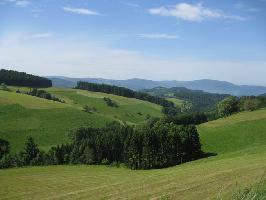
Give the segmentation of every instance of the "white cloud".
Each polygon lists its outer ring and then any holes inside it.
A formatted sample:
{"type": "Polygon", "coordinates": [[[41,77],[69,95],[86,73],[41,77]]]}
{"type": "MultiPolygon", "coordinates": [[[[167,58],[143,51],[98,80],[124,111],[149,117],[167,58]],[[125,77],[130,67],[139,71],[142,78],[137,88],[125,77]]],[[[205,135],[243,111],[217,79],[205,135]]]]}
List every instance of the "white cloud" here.
{"type": "Polygon", "coordinates": [[[86,8],[79,8],[67,7],[63,7],[63,10],[67,11],[65,12],[70,12],[83,15],[101,15],[100,13],[86,8]]]}
{"type": "Polygon", "coordinates": [[[155,39],[178,39],[178,36],[177,35],[161,34],[138,34],[137,36],[142,38],[155,39]]]}
{"type": "Polygon", "coordinates": [[[157,15],[169,17],[175,17],[182,20],[189,21],[199,22],[210,19],[225,19],[238,20],[242,20],[246,19],[240,16],[227,14],[221,10],[218,10],[205,7],[200,3],[194,5],[186,3],[181,3],[171,6],[165,6],[157,8],[153,8],[149,9],[149,13],[155,15],[157,15]]]}
{"type": "Polygon", "coordinates": [[[100,42],[93,41],[87,38],[50,38],[46,40],[34,40],[34,41],[19,39],[23,36],[10,33],[0,37],[0,66],[4,68],[10,66],[12,69],[40,75],[60,75],[74,77],[98,77],[118,79],[124,79],[136,77],[157,80],[191,80],[208,78],[213,79],[230,81],[235,83],[248,84],[266,85],[265,75],[266,71],[266,60],[256,61],[248,61],[204,60],[189,58],[184,58],[177,56],[169,58],[165,58],[155,55],[148,55],[142,52],[137,52],[120,49],[114,49],[100,42]]]}

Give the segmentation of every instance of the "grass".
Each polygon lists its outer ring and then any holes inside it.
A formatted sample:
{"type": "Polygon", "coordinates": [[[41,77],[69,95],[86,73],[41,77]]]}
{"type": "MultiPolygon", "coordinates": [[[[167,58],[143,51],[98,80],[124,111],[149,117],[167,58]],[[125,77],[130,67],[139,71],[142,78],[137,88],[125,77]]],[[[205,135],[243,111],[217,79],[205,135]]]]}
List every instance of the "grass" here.
{"type": "Polygon", "coordinates": [[[9,92],[3,91],[0,90],[0,105],[7,105],[18,104],[26,108],[33,109],[46,109],[63,108],[70,107],[70,105],[57,102],[53,101],[47,101],[49,100],[39,98],[24,94],[17,94],[13,92],[9,92]]]}
{"type": "Polygon", "coordinates": [[[261,181],[261,182],[250,187],[247,187],[232,195],[230,198],[234,200],[265,200],[266,198],[266,184],[265,180],[263,181],[261,181]]]}
{"type": "Polygon", "coordinates": [[[52,146],[58,144],[67,143],[69,136],[68,138],[69,133],[76,128],[83,126],[91,126],[98,127],[111,120],[103,116],[99,116],[96,114],[88,114],[84,112],[71,108],[58,109],[31,109],[23,107],[19,105],[1,105],[0,108],[0,138],[4,139],[10,142],[12,152],[16,152],[22,149],[26,140],[27,136],[33,136],[36,142],[40,147],[41,149],[46,150],[52,146]]]}
{"type": "Polygon", "coordinates": [[[254,184],[258,189],[254,190],[264,198],[265,194],[265,184],[259,188],[256,185],[265,174],[266,164],[266,134],[265,119],[266,109],[259,111],[240,113],[230,117],[200,125],[198,128],[200,133],[203,149],[208,152],[215,152],[219,155],[187,163],[177,166],[164,169],[135,171],[123,167],[119,168],[104,166],[87,166],[83,165],[63,166],[34,167],[0,170],[0,195],[1,199],[192,199],[232,199],[231,195],[240,189],[247,188],[254,184]]]}
{"type": "Polygon", "coordinates": [[[154,116],[161,116],[161,106],[144,101],[136,99],[123,97],[110,94],[80,90],[68,89],[63,90],[53,89],[47,90],[55,95],[60,97],[65,100],[71,105],[81,109],[85,104],[91,107],[95,107],[98,112],[106,116],[116,119],[133,123],[138,123],[142,122],[146,119],[147,115],[154,116]],[[118,104],[118,108],[114,107],[107,106],[105,101],[103,100],[104,96],[109,98],[118,104]]]}
{"type": "Polygon", "coordinates": [[[218,158],[205,159],[165,169],[153,170],[145,170],[135,171],[124,168],[120,168],[103,166],[59,166],[37,167],[22,168],[16,169],[0,170],[0,178],[1,182],[0,193],[2,199],[99,199],[194,199],[204,199],[215,198],[221,196],[229,191],[231,192],[241,184],[247,185],[255,183],[264,172],[266,161],[266,151],[253,155],[244,156],[238,155],[232,159],[228,158],[222,159],[218,158]]]}
{"type": "Polygon", "coordinates": [[[254,147],[259,146],[266,145],[266,109],[256,111],[252,112],[245,112],[237,114],[227,118],[221,119],[203,124],[198,127],[198,129],[201,134],[201,139],[205,151],[221,154],[244,150],[245,149],[251,149],[254,147]]]}
{"type": "MultiPolygon", "coordinates": [[[[12,87],[13,92],[0,91],[0,138],[7,140],[11,143],[11,148],[12,152],[18,152],[24,145],[25,140],[27,136],[32,135],[41,149],[46,150],[52,146],[57,144],[61,144],[67,142],[69,138],[68,136],[70,131],[82,126],[90,126],[97,127],[102,126],[107,122],[115,120],[122,121],[129,123],[141,123],[146,119],[147,115],[154,116],[161,116],[161,107],[151,103],[135,99],[130,99],[113,95],[104,94],[71,89],[62,89],[50,88],[46,90],[66,101],[66,103],[61,103],[27,95],[14,93],[19,88],[12,87]],[[119,106],[118,108],[108,107],[103,99],[105,97],[112,98],[119,106]],[[81,111],[84,105],[95,107],[97,111],[91,114],[81,111]]],[[[20,88],[21,91],[25,91],[30,90],[27,88],[20,88]]]]}
{"type": "Polygon", "coordinates": [[[181,107],[183,105],[184,101],[184,100],[179,99],[175,98],[168,98],[166,99],[174,103],[176,105],[174,106],[181,107]]]}

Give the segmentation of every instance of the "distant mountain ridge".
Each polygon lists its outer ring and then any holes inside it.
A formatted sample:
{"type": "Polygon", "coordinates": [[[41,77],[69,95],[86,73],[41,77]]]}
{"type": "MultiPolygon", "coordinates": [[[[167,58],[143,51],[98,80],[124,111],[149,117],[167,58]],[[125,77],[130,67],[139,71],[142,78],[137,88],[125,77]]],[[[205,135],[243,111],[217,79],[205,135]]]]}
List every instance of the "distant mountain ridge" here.
{"type": "Polygon", "coordinates": [[[48,76],[49,79],[52,80],[53,86],[58,87],[72,87],[76,86],[77,81],[85,81],[95,83],[101,83],[119,86],[128,88],[133,90],[137,90],[150,89],[157,87],[164,87],[168,88],[177,87],[184,87],[188,89],[196,90],[200,90],[211,93],[228,94],[237,96],[254,95],[260,95],[266,93],[266,87],[262,86],[241,85],[237,85],[229,82],[223,81],[214,80],[206,79],[190,81],[177,81],[173,80],[161,81],[156,81],[136,78],[124,80],[118,80],[98,78],[72,78],[60,76],[48,76]]]}

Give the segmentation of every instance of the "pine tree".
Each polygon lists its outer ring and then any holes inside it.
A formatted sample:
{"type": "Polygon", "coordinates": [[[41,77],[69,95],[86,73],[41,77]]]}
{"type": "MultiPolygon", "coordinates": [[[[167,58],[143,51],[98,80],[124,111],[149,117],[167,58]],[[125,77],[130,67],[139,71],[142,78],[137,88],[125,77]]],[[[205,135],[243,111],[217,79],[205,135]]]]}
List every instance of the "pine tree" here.
{"type": "Polygon", "coordinates": [[[24,157],[24,161],[25,165],[31,165],[35,162],[36,162],[37,157],[40,151],[37,145],[38,144],[35,144],[34,140],[31,136],[29,137],[28,137],[25,144],[25,148],[23,153],[24,157]]]}

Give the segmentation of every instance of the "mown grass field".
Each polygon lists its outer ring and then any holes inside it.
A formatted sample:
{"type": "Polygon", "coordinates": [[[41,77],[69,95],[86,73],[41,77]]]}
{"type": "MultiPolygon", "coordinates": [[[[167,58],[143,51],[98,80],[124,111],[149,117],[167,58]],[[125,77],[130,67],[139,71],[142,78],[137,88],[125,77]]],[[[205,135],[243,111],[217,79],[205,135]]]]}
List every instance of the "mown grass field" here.
{"type": "Polygon", "coordinates": [[[237,114],[227,118],[203,124],[198,127],[203,145],[203,149],[207,152],[218,153],[218,155],[169,168],[153,170],[142,170],[136,171],[121,167],[121,168],[102,166],[61,166],[33,167],[14,169],[0,170],[0,197],[3,199],[194,199],[219,199],[225,197],[230,199],[232,194],[239,190],[257,183],[265,176],[266,164],[266,109],[257,111],[237,114]]]}
{"type": "MultiPolygon", "coordinates": [[[[23,94],[17,94],[14,92],[18,88],[12,87],[13,92],[0,91],[0,138],[7,140],[11,143],[11,151],[16,152],[23,147],[27,136],[32,135],[41,149],[45,150],[49,149],[53,145],[65,143],[69,140],[69,133],[73,130],[82,126],[90,126],[97,127],[102,126],[107,122],[115,120],[123,121],[129,123],[141,123],[146,119],[147,115],[154,116],[161,116],[161,107],[151,103],[135,99],[130,99],[113,95],[70,89],[61,89],[51,88],[46,90],[66,101],[66,103],[61,103],[23,94]],[[117,108],[107,106],[103,98],[105,97],[111,98],[120,106],[117,108]],[[85,104],[96,109],[96,112],[88,113],[81,110],[85,104]]],[[[27,88],[19,88],[23,91],[28,90],[27,88]]]]}
{"type": "Polygon", "coordinates": [[[167,100],[172,101],[175,105],[177,107],[181,107],[184,102],[185,101],[180,99],[174,98],[167,98],[167,100]]]}
{"type": "Polygon", "coordinates": [[[204,199],[215,198],[223,195],[228,192],[232,192],[240,186],[252,184],[260,179],[265,170],[266,152],[253,155],[249,155],[244,157],[239,155],[231,159],[204,159],[200,161],[193,162],[170,168],[165,169],[141,171],[135,171],[123,168],[119,168],[102,166],[56,166],[40,167],[0,170],[1,185],[0,194],[2,199],[164,199],[204,199]]]}

